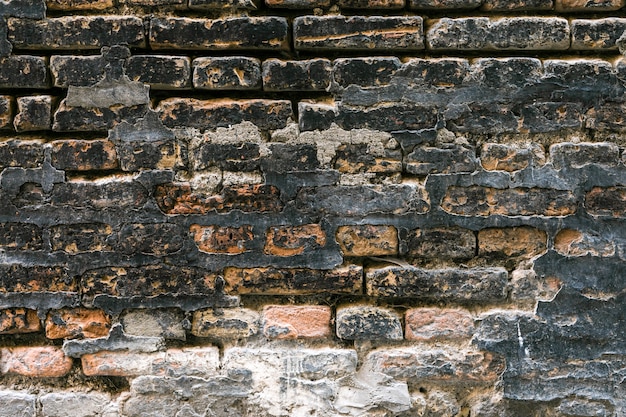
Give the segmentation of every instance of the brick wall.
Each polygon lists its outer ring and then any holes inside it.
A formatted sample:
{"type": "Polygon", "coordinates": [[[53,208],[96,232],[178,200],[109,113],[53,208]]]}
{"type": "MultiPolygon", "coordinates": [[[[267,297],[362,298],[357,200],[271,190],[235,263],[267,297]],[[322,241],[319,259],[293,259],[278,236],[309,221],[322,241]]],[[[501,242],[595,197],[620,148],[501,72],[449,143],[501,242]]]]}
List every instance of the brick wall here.
{"type": "Polygon", "coordinates": [[[273,416],[626,417],[626,57],[626,1],[613,0],[0,0],[0,417],[273,416]]]}

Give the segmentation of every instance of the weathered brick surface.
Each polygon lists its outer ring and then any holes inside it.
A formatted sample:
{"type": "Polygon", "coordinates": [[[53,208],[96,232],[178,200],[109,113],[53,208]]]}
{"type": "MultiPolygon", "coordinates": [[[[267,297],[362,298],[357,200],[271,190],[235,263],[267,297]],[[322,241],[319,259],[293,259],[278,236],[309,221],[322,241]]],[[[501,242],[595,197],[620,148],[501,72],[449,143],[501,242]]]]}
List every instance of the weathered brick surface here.
{"type": "Polygon", "coordinates": [[[234,309],[218,309],[202,310],[194,312],[191,331],[194,336],[215,339],[217,340],[242,339],[253,336],[258,333],[261,319],[260,315],[256,311],[240,308],[234,309]]]}
{"type": "Polygon", "coordinates": [[[471,314],[467,311],[455,309],[425,308],[417,308],[408,310],[405,314],[405,337],[407,340],[422,341],[434,341],[469,338],[473,335],[474,327],[474,320],[471,314]]]}
{"type": "Polygon", "coordinates": [[[204,226],[195,224],[190,227],[190,231],[193,235],[194,240],[201,251],[209,253],[239,254],[247,251],[246,244],[250,244],[254,237],[251,226],[247,225],[236,227],[204,226]]]}
{"type": "Polygon", "coordinates": [[[117,154],[113,143],[107,140],[95,140],[91,141],[73,140],[61,140],[52,143],[52,165],[56,168],[64,170],[73,171],[110,170],[117,169],[119,165],[117,158],[117,154]]]}
{"type": "Polygon", "coordinates": [[[45,325],[46,337],[51,339],[82,338],[89,338],[102,337],[107,335],[110,328],[110,319],[103,311],[79,308],[77,309],[71,309],[59,310],[48,313],[45,325]]]}
{"type": "Polygon", "coordinates": [[[406,239],[407,255],[423,258],[450,259],[467,259],[471,258],[475,255],[477,243],[474,233],[470,230],[458,228],[438,228],[436,229],[417,229],[409,231],[406,239]]]}
{"type": "Polygon", "coordinates": [[[266,306],[263,311],[263,333],[265,337],[273,339],[325,338],[330,335],[331,309],[327,306],[266,306]]]}
{"type": "Polygon", "coordinates": [[[404,337],[400,318],[397,313],[390,310],[366,306],[347,306],[338,308],[336,322],[336,333],[339,338],[347,340],[400,340],[404,337]]]}
{"type": "Polygon", "coordinates": [[[622,0],[593,0],[589,1],[577,0],[555,0],[556,11],[572,12],[579,11],[605,11],[616,10],[623,7],[626,3],[622,0]]]}
{"type": "Polygon", "coordinates": [[[262,69],[263,89],[266,91],[324,91],[329,88],[331,79],[331,62],[326,59],[318,59],[295,61],[284,61],[277,59],[264,60],[262,69]]]}
{"type": "Polygon", "coordinates": [[[239,57],[216,57],[212,58],[198,58],[193,61],[193,84],[195,88],[214,90],[253,90],[261,88],[261,64],[259,60],[255,58],[239,57]]]}
{"type": "Polygon", "coordinates": [[[340,226],[337,230],[336,239],[339,244],[342,251],[345,256],[375,256],[396,255],[398,252],[398,238],[397,229],[392,226],[360,225],[358,226],[340,226]]]}
{"type": "Polygon", "coordinates": [[[585,206],[588,212],[593,215],[600,216],[608,215],[615,217],[624,217],[626,214],[625,200],[626,202],[626,187],[619,186],[606,188],[595,187],[586,194],[585,202],[585,206]]]}
{"type": "Polygon", "coordinates": [[[10,128],[12,123],[13,111],[13,107],[12,97],[7,95],[0,95],[0,129],[10,128]]]}
{"type": "Polygon", "coordinates": [[[138,81],[150,85],[151,89],[158,90],[169,90],[180,89],[190,87],[191,81],[191,66],[189,58],[182,56],[142,55],[137,55],[129,58],[125,67],[126,73],[131,80],[138,81]]]}
{"type": "Polygon", "coordinates": [[[0,310],[0,334],[16,334],[37,332],[41,330],[42,326],[35,310],[20,308],[8,309],[0,310]]]}
{"type": "Polygon", "coordinates": [[[73,363],[72,359],[66,356],[60,348],[50,346],[48,347],[13,347],[0,349],[0,369],[3,374],[16,374],[31,377],[61,377],[69,373],[73,363]]]}
{"type": "Polygon", "coordinates": [[[600,49],[613,50],[617,49],[616,41],[620,38],[626,28],[626,19],[612,18],[596,19],[598,20],[579,19],[573,20],[571,24],[572,38],[572,49],[581,50],[596,50],[600,49]]]}
{"type": "Polygon", "coordinates": [[[0,59],[0,88],[48,88],[48,77],[45,59],[41,57],[26,55],[11,55],[0,59]]]}
{"type": "Polygon", "coordinates": [[[268,230],[266,236],[265,253],[272,255],[285,257],[299,255],[306,252],[313,251],[322,247],[326,244],[326,234],[320,225],[312,224],[307,225],[288,227],[273,227],[268,230]]]}
{"type": "Polygon", "coordinates": [[[512,228],[498,228],[484,229],[478,232],[478,251],[479,255],[489,256],[510,257],[518,256],[527,257],[535,256],[545,251],[547,246],[547,234],[543,231],[527,227],[516,227],[512,228]]]}
{"type": "Polygon", "coordinates": [[[69,11],[80,10],[104,10],[114,6],[114,0],[47,0],[46,3],[48,9],[51,10],[69,11]]]}
{"type": "Polygon", "coordinates": [[[295,48],[299,50],[324,49],[343,49],[366,50],[376,49],[389,50],[420,50],[424,48],[423,41],[423,22],[421,17],[376,17],[307,16],[296,18],[294,22],[294,36],[295,48]]]}
{"type": "Polygon", "coordinates": [[[500,170],[512,172],[524,169],[528,167],[544,165],[546,159],[545,152],[541,146],[537,144],[532,144],[524,146],[492,143],[485,143],[482,147],[480,161],[483,168],[487,170],[500,170]]]}

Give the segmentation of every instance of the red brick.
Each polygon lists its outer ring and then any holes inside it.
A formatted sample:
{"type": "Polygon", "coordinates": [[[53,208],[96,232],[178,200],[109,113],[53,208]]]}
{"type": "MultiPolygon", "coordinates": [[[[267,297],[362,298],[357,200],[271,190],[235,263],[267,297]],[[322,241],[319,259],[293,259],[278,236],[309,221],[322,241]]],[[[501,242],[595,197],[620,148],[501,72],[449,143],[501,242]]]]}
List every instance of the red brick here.
{"type": "Polygon", "coordinates": [[[395,226],[373,225],[356,225],[354,226],[341,226],[337,228],[336,239],[344,256],[376,256],[397,255],[398,251],[398,235],[395,226]]]}
{"type": "Polygon", "coordinates": [[[219,365],[219,351],[216,347],[196,348],[170,349],[164,352],[144,353],[121,351],[104,351],[92,354],[82,355],[81,360],[84,374],[88,376],[123,376],[121,377],[148,375],[169,376],[201,376],[215,373],[219,365]]]}
{"type": "Polygon", "coordinates": [[[119,168],[115,146],[111,141],[105,140],[62,140],[52,142],[52,165],[59,169],[71,171],[110,170],[119,168]]]}
{"type": "Polygon", "coordinates": [[[16,334],[37,332],[41,330],[41,323],[36,311],[23,308],[11,308],[9,309],[0,310],[0,334],[16,334]]]}
{"type": "Polygon", "coordinates": [[[405,332],[405,339],[415,341],[426,341],[449,340],[467,338],[472,336],[474,328],[474,321],[472,315],[467,311],[455,309],[425,308],[417,308],[408,310],[405,314],[406,327],[405,332]]]}
{"type": "Polygon", "coordinates": [[[180,183],[174,183],[157,186],[155,193],[155,197],[161,210],[167,214],[206,214],[214,210],[218,212],[226,212],[237,209],[246,212],[276,212],[282,210],[283,204],[280,199],[280,192],[278,188],[270,185],[256,184],[225,187],[219,195],[208,195],[202,192],[192,190],[190,184],[180,183]]]}
{"type": "Polygon", "coordinates": [[[43,347],[20,347],[4,348],[0,349],[0,368],[3,374],[17,374],[30,377],[61,377],[67,374],[71,370],[72,364],[72,359],[66,356],[61,348],[49,346],[43,347]]]}
{"type": "Polygon", "coordinates": [[[263,311],[263,333],[266,337],[274,339],[320,338],[327,338],[330,334],[331,309],[327,306],[277,306],[266,306],[263,311]]]}
{"type": "Polygon", "coordinates": [[[239,227],[224,227],[212,225],[208,226],[203,226],[196,224],[190,225],[190,231],[196,244],[201,251],[209,253],[238,254],[248,251],[246,245],[252,241],[254,237],[252,230],[252,226],[248,225],[244,225],[239,227]]]}
{"type": "Polygon", "coordinates": [[[490,228],[479,231],[478,236],[478,241],[479,255],[485,256],[518,257],[516,256],[529,257],[537,255],[545,251],[547,246],[547,235],[545,231],[540,230],[529,227],[512,227],[510,228],[490,228]]]}
{"type": "Polygon", "coordinates": [[[264,251],[266,254],[285,257],[299,255],[305,252],[312,251],[323,247],[326,243],[326,235],[320,225],[313,224],[298,226],[288,226],[272,227],[268,229],[266,242],[264,251]]]}
{"type": "Polygon", "coordinates": [[[46,331],[46,337],[50,339],[81,338],[92,338],[103,337],[107,335],[111,326],[111,319],[101,310],[81,308],[65,309],[49,312],[45,323],[46,331]]]}

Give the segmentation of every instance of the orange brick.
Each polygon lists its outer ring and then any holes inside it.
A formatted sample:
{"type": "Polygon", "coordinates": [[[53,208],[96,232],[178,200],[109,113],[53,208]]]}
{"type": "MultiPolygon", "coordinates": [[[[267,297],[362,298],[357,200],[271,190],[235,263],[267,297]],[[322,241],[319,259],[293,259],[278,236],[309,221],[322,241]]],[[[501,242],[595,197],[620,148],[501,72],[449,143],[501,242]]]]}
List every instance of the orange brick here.
{"type": "Polygon", "coordinates": [[[36,311],[23,308],[13,308],[9,309],[0,310],[0,334],[10,334],[29,333],[36,332],[41,330],[41,324],[36,311]]]}
{"type": "Polygon", "coordinates": [[[72,359],[66,356],[60,347],[49,346],[43,347],[20,347],[4,348],[0,349],[0,368],[3,374],[17,374],[32,377],[61,377],[67,374],[71,370],[72,364],[72,359]]]}
{"type": "Polygon", "coordinates": [[[479,255],[498,256],[510,257],[515,256],[531,257],[539,254],[545,251],[547,246],[547,234],[543,231],[529,227],[513,227],[511,228],[493,228],[480,230],[478,234],[479,255]]]}
{"type": "Polygon", "coordinates": [[[237,227],[203,226],[196,224],[190,225],[190,231],[193,235],[194,240],[201,251],[209,253],[238,254],[243,253],[247,251],[246,244],[253,240],[252,226],[248,225],[237,227]]]}
{"type": "Polygon", "coordinates": [[[398,236],[396,228],[392,226],[364,225],[356,225],[354,226],[342,226],[337,229],[336,239],[342,251],[345,256],[374,256],[397,255],[398,251],[398,236]]]}
{"type": "Polygon", "coordinates": [[[51,339],[74,338],[79,337],[92,338],[103,337],[107,335],[111,326],[110,318],[101,310],[80,308],[74,309],[65,309],[54,311],[49,313],[45,323],[46,333],[46,337],[51,339]]]}
{"type": "Polygon", "coordinates": [[[405,317],[406,324],[405,335],[406,340],[421,341],[448,340],[464,338],[472,336],[474,328],[474,321],[472,315],[466,311],[454,309],[424,308],[415,308],[407,311],[405,317]]]}
{"type": "Polygon", "coordinates": [[[324,338],[330,336],[330,329],[331,311],[329,306],[282,306],[276,305],[274,306],[266,306],[263,311],[264,322],[263,329],[263,333],[266,337],[276,339],[318,338],[324,338]]]}
{"type": "Polygon", "coordinates": [[[300,255],[308,250],[313,250],[322,247],[326,244],[326,236],[320,225],[313,224],[298,226],[289,226],[271,227],[267,232],[267,238],[265,248],[265,254],[287,257],[288,256],[300,255]]]}

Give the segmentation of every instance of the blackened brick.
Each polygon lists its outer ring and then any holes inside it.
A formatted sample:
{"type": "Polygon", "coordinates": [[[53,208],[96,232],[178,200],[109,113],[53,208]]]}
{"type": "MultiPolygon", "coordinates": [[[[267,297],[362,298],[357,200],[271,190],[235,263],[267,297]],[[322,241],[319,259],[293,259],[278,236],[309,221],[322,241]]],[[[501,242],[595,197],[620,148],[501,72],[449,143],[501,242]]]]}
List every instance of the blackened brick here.
{"type": "Polygon", "coordinates": [[[424,9],[428,10],[437,9],[469,9],[478,8],[483,2],[483,0],[409,0],[409,4],[411,8],[416,9],[424,9]]]}
{"type": "Polygon", "coordinates": [[[51,49],[55,50],[62,49],[70,50],[81,49],[99,49],[103,46],[124,45],[135,47],[145,47],[143,22],[139,17],[119,16],[67,16],[58,18],[52,18],[38,21],[25,19],[9,19],[8,24],[9,31],[8,36],[15,48],[26,49],[51,49]]]}
{"type": "Polygon", "coordinates": [[[137,209],[142,207],[147,200],[147,190],[137,182],[131,181],[117,181],[98,182],[78,181],[56,184],[52,193],[50,200],[51,204],[55,206],[62,206],[82,208],[105,209],[137,209]]]}
{"type": "Polygon", "coordinates": [[[12,51],[12,45],[7,39],[8,28],[5,19],[0,15],[0,57],[5,57],[10,55],[12,51]]]}
{"type": "Polygon", "coordinates": [[[92,131],[105,132],[119,124],[120,122],[125,121],[132,123],[144,117],[148,107],[144,105],[128,106],[121,106],[117,105],[110,107],[97,108],[91,107],[72,107],[67,105],[65,100],[63,100],[54,115],[52,130],[59,132],[92,131]]]}
{"type": "Polygon", "coordinates": [[[618,50],[616,42],[626,30],[626,19],[614,18],[607,18],[605,19],[590,20],[584,19],[576,19],[571,22],[572,40],[572,49],[579,50],[618,50]]]}
{"type": "Polygon", "coordinates": [[[112,251],[116,241],[111,225],[99,223],[82,223],[78,224],[58,225],[50,227],[50,237],[51,249],[54,251],[63,251],[68,253],[101,252],[112,251]]]}
{"type": "Polygon", "coordinates": [[[113,143],[107,140],[93,140],[89,141],[83,140],[61,140],[52,142],[52,164],[55,168],[72,171],[109,170],[118,168],[117,156],[113,143]]]}
{"type": "Polygon", "coordinates": [[[104,69],[107,61],[101,56],[74,56],[54,55],[50,57],[50,71],[53,79],[53,83],[55,87],[67,88],[69,86],[89,86],[94,84],[101,80],[104,76],[104,69]]]}
{"type": "Polygon", "coordinates": [[[160,101],[157,111],[161,111],[161,118],[164,124],[169,127],[183,126],[204,129],[214,129],[218,127],[225,127],[247,121],[254,123],[259,129],[268,130],[273,130],[285,127],[288,119],[293,117],[290,100],[226,100],[203,100],[183,98],[172,98],[160,101]]]}
{"type": "Polygon", "coordinates": [[[240,17],[214,20],[182,18],[152,18],[150,29],[150,44],[153,49],[197,49],[201,50],[210,49],[228,50],[233,49],[286,49],[288,25],[286,19],[278,17],[240,17]]]}
{"type": "Polygon", "coordinates": [[[323,130],[329,129],[332,123],[336,120],[337,114],[337,106],[330,104],[314,103],[303,101],[298,103],[298,122],[300,131],[323,130]]]}
{"type": "Polygon", "coordinates": [[[192,9],[210,10],[231,9],[245,9],[252,10],[257,9],[258,3],[262,0],[189,0],[189,7],[192,9]]]}
{"type": "Polygon", "coordinates": [[[402,156],[400,150],[392,150],[386,149],[383,155],[374,155],[368,151],[368,144],[363,143],[361,144],[347,144],[338,146],[333,163],[333,167],[342,173],[346,173],[351,174],[364,172],[375,173],[393,173],[402,171],[402,156]]]}
{"type": "Polygon", "coordinates": [[[259,144],[253,143],[231,144],[224,144],[204,142],[190,152],[192,155],[192,162],[194,170],[205,170],[211,167],[217,167],[229,171],[253,171],[259,168],[260,150],[259,144]]]}
{"type": "Polygon", "coordinates": [[[564,167],[568,167],[579,168],[591,164],[595,164],[609,166],[615,166],[619,163],[620,153],[619,147],[615,144],[606,142],[602,143],[575,143],[567,142],[553,145],[550,148],[550,157],[555,168],[560,169],[564,167]]]}
{"type": "Polygon", "coordinates": [[[212,57],[208,58],[198,58],[193,61],[193,86],[200,89],[223,90],[252,90],[261,88],[261,65],[259,60],[255,58],[239,57],[212,57]]]}
{"type": "Polygon", "coordinates": [[[459,228],[435,228],[433,229],[417,229],[409,231],[406,237],[407,256],[411,257],[431,259],[470,259],[475,256],[477,244],[475,235],[471,230],[459,228]]]}
{"type": "Polygon", "coordinates": [[[68,12],[79,10],[103,10],[110,8],[114,6],[114,0],[47,0],[47,6],[49,10],[70,11],[68,12]]]}
{"type": "Polygon", "coordinates": [[[623,7],[626,3],[624,0],[555,0],[555,6],[557,11],[570,12],[583,11],[587,12],[600,11],[608,11],[617,10],[623,7]]]}
{"type": "Polygon", "coordinates": [[[0,129],[12,128],[13,106],[13,101],[11,96],[4,95],[0,95],[0,129]]]}
{"type": "Polygon", "coordinates": [[[44,156],[43,143],[36,141],[28,141],[11,140],[0,142],[0,170],[6,167],[12,167],[35,168],[39,167],[43,164],[44,156]]]}
{"type": "Polygon", "coordinates": [[[331,4],[331,0],[265,0],[265,4],[269,7],[274,8],[301,9],[309,9],[329,7],[331,4]]]}
{"type": "Polygon", "coordinates": [[[272,154],[262,161],[262,169],[266,172],[273,172],[286,173],[292,171],[312,171],[320,167],[317,157],[317,147],[312,144],[272,144],[270,147],[272,154]]]}
{"type": "Polygon", "coordinates": [[[380,297],[408,297],[422,299],[431,299],[457,301],[497,301],[505,299],[508,276],[506,269],[502,268],[446,269],[426,269],[411,267],[390,266],[380,269],[373,267],[366,270],[366,283],[368,295],[380,297]]]}
{"type": "Polygon", "coordinates": [[[405,168],[408,173],[416,175],[443,174],[463,172],[471,172],[476,169],[477,163],[474,150],[458,145],[454,145],[437,148],[431,147],[417,147],[404,159],[405,168]]]}
{"type": "Polygon", "coordinates": [[[45,58],[25,55],[14,55],[0,59],[0,88],[48,88],[48,83],[47,67],[45,58]]]}
{"type": "Polygon", "coordinates": [[[350,306],[340,307],[337,309],[336,326],[336,333],[339,338],[346,340],[403,340],[403,332],[400,317],[397,313],[391,310],[377,307],[362,305],[364,306],[350,306]]]}
{"type": "Polygon", "coordinates": [[[4,249],[33,250],[41,250],[43,247],[43,240],[42,229],[34,224],[22,223],[0,223],[0,248],[4,249]]]}
{"type": "Polygon", "coordinates": [[[30,131],[49,130],[51,127],[52,116],[51,118],[52,97],[47,95],[20,97],[17,100],[17,105],[18,111],[14,119],[14,123],[15,130],[19,132],[30,131]]]}
{"type": "Polygon", "coordinates": [[[40,331],[42,326],[35,310],[20,308],[12,308],[10,309],[6,309],[0,310],[0,335],[5,334],[15,334],[30,333],[40,331]]]}
{"type": "Polygon", "coordinates": [[[123,253],[130,255],[135,254],[141,254],[161,256],[176,253],[182,248],[184,241],[183,232],[180,226],[168,223],[144,223],[142,224],[128,224],[123,226],[119,232],[118,245],[118,250],[123,253]]]}
{"type": "Polygon", "coordinates": [[[595,216],[603,216],[626,217],[626,187],[621,186],[603,188],[601,187],[595,187],[586,194],[585,201],[585,207],[588,212],[595,216]]]}
{"type": "Polygon", "coordinates": [[[352,84],[358,85],[364,87],[385,85],[389,83],[395,73],[402,65],[401,61],[397,58],[393,57],[368,57],[366,58],[341,58],[334,61],[333,72],[333,79],[339,86],[346,87],[352,84]]]}
{"type": "Polygon", "coordinates": [[[421,59],[416,58],[408,60],[395,74],[395,77],[400,79],[404,85],[423,85],[430,88],[457,87],[463,84],[464,80],[470,74],[470,66],[468,60],[455,58],[427,59],[421,59]]]}
{"type": "Polygon", "coordinates": [[[374,16],[366,17],[358,16],[354,17],[332,16],[305,16],[294,19],[294,43],[297,50],[323,49],[384,50],[420,50],[424,48],[423,29],[423,20],[420,16],[402,17],[386,17],[374,16]]]}
{"type": "Polygon", "coordinates": [[[15,264],[0,264],[0,293],[23,292],[27,293],[34,292],[76,292],[78,288],[73,278],[69,276],[68,271],[59,266],[31,266],[27,267],[15,264]]]}
{"type": "Polygon", "coordinates": [[[483,10],[490,11],[510,11],[543,10],[552,10],[554,5],[554,0],[484,0],[482,7],[483,10]]]}
{"type": "Polygon", "coordinates": [[[310,294],[328,293],[339,294],[345,293],[350,294],[362,294],[363,267],[355,265],[349,265],[330,270],[297,269],[259,268],[248,268],[244,269],[234,268],[226,268],[224,272],[224,278],[226,282],[226,291],[236,294],[310,294]]]}
{"type": "Polygon", "coordinates": [[[331,65],[329,60],[323,59],[317,59],[298,61],[284,61],[276,59],[270,59],[263,62],[263,89],[267,91],[323,91],[327,90],[330,84],[331,72],[331,65]]]}
{"type": "Polygon", "coordinates": [[[339,0],[338,4],[341,8],[352,9],[383,9],[387,10],[392,9],[400,9],[404,8],[405,4],[405,0],[339,0]]]}
{"type": "Polygon", "coordinates": [[[15,17],[35,19],[44,19],[46,12],[46,5],[45,0],[3,0],[0,4],[0,17],[10,16],[15,17]]]}
{"type": "Polygon", "coordinates": [[[506,90],[519,88],[536,83],[543,74],[542,62],[538,59],[532,58],[479,58],[474,64],[472,70],[472,76],[476,78],[481,84],[487,87],[506,90]]]}
{"type": "Polygon", "coordinates": [[[190,59],[186,57],[174,56],[146,55],[136,55],[128,59],[125,67],[127,76],[132,80],[141,82],[150,85],[151,89],[160,90],[178,89],[190,87],[191,74],[190,63],[190,59]]]}

